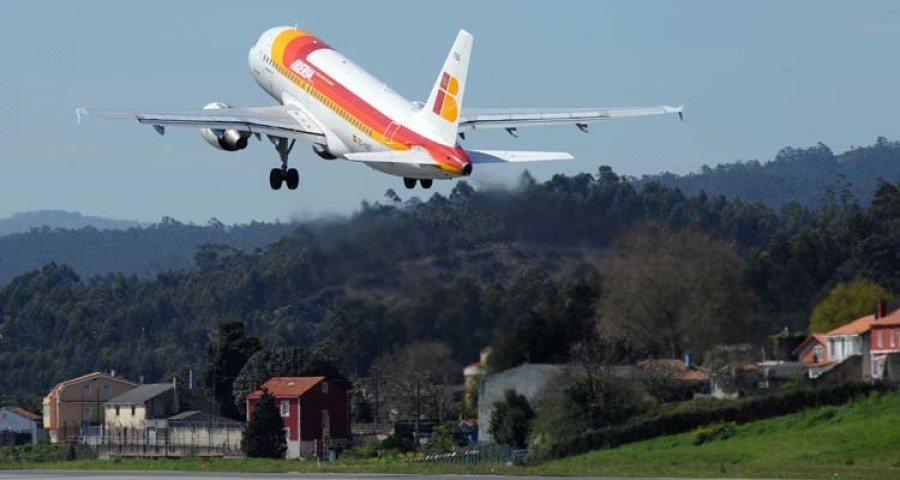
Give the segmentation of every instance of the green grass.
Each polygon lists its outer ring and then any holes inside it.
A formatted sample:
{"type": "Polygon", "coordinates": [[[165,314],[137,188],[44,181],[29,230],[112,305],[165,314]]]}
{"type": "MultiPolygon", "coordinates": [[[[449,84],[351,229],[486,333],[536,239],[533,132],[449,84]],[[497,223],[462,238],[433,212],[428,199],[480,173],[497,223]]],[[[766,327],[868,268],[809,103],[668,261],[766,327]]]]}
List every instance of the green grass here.
{"type": "Polygon", "coordinates": [[[177,459],[104,461],[95,460],[43,463],[16,463],[0,462],[0,468],[187,471],[298,472],[424,474],[473,474],[477,473],[593,476],[742,477],[791,478],[842,480],[900,479],[900,393],[873,396],[839,407],[826,407],[738,426],[713,426],[694,432],[636,443],[609,450],[592,452],[527,468],[492,465],[468,465],[410,464],[396,458],[369,460],[346,460],[330,463],[253,459],[177,459]]]}
{"type": "Polygon", "coordinates": [[[838,407],[825,407],[720,430],[726,434],[710,435],[710,429],[636,443],[609,450],[593,452],[547,463],[534,469],[541,474],[650,476],[747,477],[868,479],[900,479],[900,394],[876,395],[838,407]]]}

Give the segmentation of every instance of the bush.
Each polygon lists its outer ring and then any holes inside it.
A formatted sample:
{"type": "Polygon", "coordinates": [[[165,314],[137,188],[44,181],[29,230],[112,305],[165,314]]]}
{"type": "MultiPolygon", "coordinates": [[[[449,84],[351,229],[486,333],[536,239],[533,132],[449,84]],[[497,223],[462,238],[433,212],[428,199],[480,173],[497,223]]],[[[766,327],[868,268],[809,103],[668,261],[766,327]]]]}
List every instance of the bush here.
{"type": "Polygon", "coordinates": [[[398,432],[390,435],[381,443],[381,447],[385,450],[395,450],[404,453],[414,451],[417,449],[412,435],[404,435],[398,432]]]}
{"type": "Polygon", "coordinates": [[[728,422],[740,424],[796,412],[808,408],[844,404],[860,396],[890,390],[888,386],[881,384],[847,383],[831,387],[799,390],[776,395],[723,401],[717,400],[702,400],[687,402],[674,406],[667,406],[634,418],[623,424],[592,430],[573,438],[557,442],[548,446],[547,455],[556,458],[583,453],[595,449],[612,448],[625,444],[662,436],[688,432],[701,426],[728,422]]]}
{"type": "Polygon", "coordinates": [[[26,445],[14,447],[0,447],[0,464],[21,463],[33,463],[56,462],[92,459],[96,457],[94,453],[88,446],[79,444],[57,444],[42,443],[34,445],[26,445]]]}
{"type": "Polygon", "coordinates": [[[513,390],[506,390],[503,401],[495,402],[489,428],[489,431],[497,443],[522,448],[526,445],[531,428],[531,423],[534,418],[535,414],[528,401],[524,396],[518,394],[513,390]]]}
{"type": "Polygon", "coordinates": [[[729,423],[713,425],[699,429],[695,433],[693,444],[698,446],[712,441],[729,439],[736,431],[736,426],[734,422],[729,422],[729,423]]]}

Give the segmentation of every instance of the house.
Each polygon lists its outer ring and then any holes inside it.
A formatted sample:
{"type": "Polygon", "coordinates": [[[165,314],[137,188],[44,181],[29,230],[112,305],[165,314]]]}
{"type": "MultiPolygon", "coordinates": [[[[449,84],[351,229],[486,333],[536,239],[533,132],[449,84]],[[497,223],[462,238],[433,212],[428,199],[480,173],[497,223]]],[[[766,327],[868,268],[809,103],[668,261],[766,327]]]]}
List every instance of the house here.
{"type": "Polygon", "coordinates": [[[42,417],[19,407],[8,407],[0,408],[0,445],[9,444],[31,443],[36,444],[44,439],[45,433],[42,427],[42,417]]]}
{"type": "Polygon", "coordinates": [[[53,443],[77,439],[82,436],[84,427],[101,425],[103,421],[103,403],[137,387],[136,383],[102,372],[94,372],[83,376],[63,381],[54,386],[43,400],[43,425],[53,443]]]}
{"type": "Polygon", "coordinates": [[[177,391],[175,383],[158,383],[142,385],[111,399],[104,404],[105,412],[105,425],[108,430],[118,429],[129,431],[133,434],[145,428],[148,421],[167,418],[178,413],[180,409],[177,391]]]}
{"type": "Polygon", "coordinates": [[[342,382],[329,381],[324,377],[276,377],[268,380],[257,390],[248,395],[246,401],[248,422],[264,390],[275,397],[280,412],[284,423],[284,430],[287,441],[287,458],[303,458],[324,453],[332,442],[339,440],[350,440],[350,402],[349,387],[342,382]]]}
{"type": "Polygon", "coordinates": [[[900,353],[900,309],[887,314],[882,306],[880,310],[882,314],[873,321],[872,326],[864,338],[864,343],[869,349],[869,357],[864,359],[864,363],[869,365],[871,379],[883,379],[885,375],[887,359],[890,354],[900,353]]]}
{"type": "Polygon", "coordinates": [[[243,431],[243,423],[208,413],[213,410],[209,401],[173,382],[141,385],[132,390],[109,400],[105,405],[105,422],[102,428],[86,437],[85,441],[95,446],[99,456],[106,458],[123,456],[144,458],[194,456],[213,457],[240,454],[243,431]]]}
{"type": "Polygon", "coordinates": [[[479,385],[478,398],[478,442],[483,443],[493,443],[493,438],[489,431],[492,416],[495,403],[503,400],[507,390],[514,390],[531,402],[535,401],[547,385],[564,374],[566,370],[564,366],[548,364],[526,364],[489,376],[479,385]]]}
{"type": "Polygon", "coordinates": [[[889,355],[900,352],[900,309],[888,313],[885,302],[878,302],[874,313],[854,320],[849,323],[828,332],[810,335],[793,353],[808,369],[808,376],[814,379],[834,370],[838,365],[859,356],[860,368],[858,372],[854,369],[852,375],[848,375],[847,368],[840,368],[840,378],[848,380],[880,380],[885,374],[886,361],[889,355]]]}

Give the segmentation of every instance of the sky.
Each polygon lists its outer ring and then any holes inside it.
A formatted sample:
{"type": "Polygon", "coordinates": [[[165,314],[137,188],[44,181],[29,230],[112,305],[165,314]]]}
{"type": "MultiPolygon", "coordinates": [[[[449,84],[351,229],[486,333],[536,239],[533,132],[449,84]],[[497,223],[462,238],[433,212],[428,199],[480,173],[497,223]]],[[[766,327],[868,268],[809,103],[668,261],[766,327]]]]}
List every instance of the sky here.
{"type": "MultiPolygon", "coordinates": [[[[21,211],[60,209],[153,223],[165,216],[201,224],[214,217],[226,223],[304,219],[351,214],[365,200],[378,202],[391,187],[404,198],[450,192],[456,181],[437,181],[432,191],[405,191],[400,178],[384,175],[357,163],[321,160],[304,144],[294,150],[291,164],[300,170],[301,184],[297,191],[270,191],[267,172],[280,163],[270,143],[254,142],[241,152],[218,152],[190,129],[171,129],[161,138],[149,126],[97,119],[76,124],[76,107],[195,109],[215,100],[243,107],[272,105],[274,101],[258,88],[249,73],[246,54],[261,33],[273,25],[294,25],[315,34],[412,101],[426,98],[458,29],[466,29],[475,36],[464,107],[543,107],[687,105],[683,124],[671,115],[593,124],[588,135],[571,126],[520,129],[516,140],[501,130],[473,132],[463,144],[469,148],[570,151],[577,160],[527,166],[539,181],[558,173],[596,172],[600,165],[610,165],[619,174],[688,173],[707,165],[751,159],[769,160],[784,146],[807,147],[822,141],[836,152],[873,143],[877,135],[900,139],[900,68],[895,49],[900,43],[900,2],[892,1],[540,1],[263,1],[255,2],[6,1],[0,21],[0,41],[5,45],[0,85],[0,218],[21,211]]],[[[524,168],[504,164],[479,167],[468,181],[478,188],[514,185],[524,168]]]]}

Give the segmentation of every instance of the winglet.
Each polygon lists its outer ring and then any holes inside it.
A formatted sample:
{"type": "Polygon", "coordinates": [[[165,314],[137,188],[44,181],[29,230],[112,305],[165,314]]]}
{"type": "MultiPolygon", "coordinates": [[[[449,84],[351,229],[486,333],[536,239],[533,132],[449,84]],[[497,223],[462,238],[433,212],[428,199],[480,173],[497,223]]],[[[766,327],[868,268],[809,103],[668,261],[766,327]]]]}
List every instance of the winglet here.
{"type": "Polygon", "coordinates": [[[81,124],[82,117],[84,116],[86,112],[84,108],[78,108],[75,110],[77,125],[81,124]]]}

